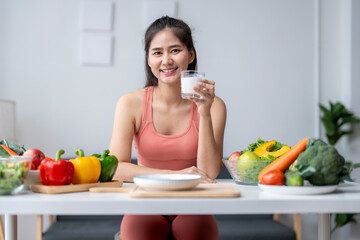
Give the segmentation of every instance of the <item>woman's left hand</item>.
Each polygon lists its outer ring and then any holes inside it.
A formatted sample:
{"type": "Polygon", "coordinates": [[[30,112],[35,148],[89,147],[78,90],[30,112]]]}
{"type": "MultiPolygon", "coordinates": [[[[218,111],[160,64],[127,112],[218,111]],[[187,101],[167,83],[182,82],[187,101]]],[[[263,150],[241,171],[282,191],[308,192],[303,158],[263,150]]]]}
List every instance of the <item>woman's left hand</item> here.
{"type": "Polygon", "coordinates": [[[199,113],[201,115],[210,115],[210,109],[215,97],[215,82],[210,80],[204,79],[203,79],[199,82],[198,83],[198,87],[193,87],[194,91],[201,95],[203,97],[201,99],[195,98],[190,97],[189,100],[194,102],[197,104],[199,113]]]}

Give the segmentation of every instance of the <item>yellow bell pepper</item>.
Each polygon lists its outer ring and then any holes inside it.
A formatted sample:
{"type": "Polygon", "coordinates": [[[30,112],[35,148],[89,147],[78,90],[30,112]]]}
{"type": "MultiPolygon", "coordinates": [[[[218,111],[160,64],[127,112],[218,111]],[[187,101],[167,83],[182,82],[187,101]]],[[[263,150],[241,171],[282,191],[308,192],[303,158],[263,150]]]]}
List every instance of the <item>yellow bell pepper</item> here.
{"type": "Polygon", "coordinates": [[[261,145],[253,151],[256,154],[260,157],[266,157],[269,155],[276,157],[278,157],[290,150],[290,147],[285,145],[280,149],[276,151],[272,152],[270,152],[270,148],[275,144],[275,140],[264,143],[264,144],[261,145]]]}
{"type": "Polygon", "coordinates": [[[84,156],[84,152],[82,149],[78,149],[74,152],[79,156],[78,158],[69,160],[73,163],[75,169],[74,174],[74,176],[72,182],[74,184],[83,184],[94,183],[98,182],[100,176],[101,170],[101,165],[100,161],[97,157],[93,156],[87,157],[84,156]]]}

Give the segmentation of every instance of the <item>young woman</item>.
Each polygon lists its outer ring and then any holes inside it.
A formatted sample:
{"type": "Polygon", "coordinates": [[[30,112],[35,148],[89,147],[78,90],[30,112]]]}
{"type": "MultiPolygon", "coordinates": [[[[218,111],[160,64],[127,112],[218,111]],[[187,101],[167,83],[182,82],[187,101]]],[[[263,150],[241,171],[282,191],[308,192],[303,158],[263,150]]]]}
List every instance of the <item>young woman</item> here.
{"type": "MultiPolygon", "coordinates": [[[[191,31],[188,25],[181,20],[168,17],[162,17],[150,25],[145,34],[145,59],[147,80],[145,88],[124,95],[118,101],[115,112],[113,130],[110,146],[110,152],[118,158],[119,162],[115,179],[132,182],[134,176],[143,174],[172,173],[200,174],[203,182],[213,183],[221,169],[222,163],[223,141],[226,118],[226,107],[223,101],[215,95],[215,81],[203,79],[194,90],[201,95],[202,99],[193,98],[183,99],[181,95],[181,70],[195,70],[197,63],[196,53],[193,43],[191,31]],[[131,163],[132,140],[134,142],[137,153],[138,165],[131,163]]],[[[209,215],[196,216],[192,215],[162,216],[153,216],[125,215],[121,225],[121,236],[123,240],[162,239],[179,239],[194,240],[205,239],[209,240],[218,238],[218,231],[216,222],[214,217],[209,215]]]]}

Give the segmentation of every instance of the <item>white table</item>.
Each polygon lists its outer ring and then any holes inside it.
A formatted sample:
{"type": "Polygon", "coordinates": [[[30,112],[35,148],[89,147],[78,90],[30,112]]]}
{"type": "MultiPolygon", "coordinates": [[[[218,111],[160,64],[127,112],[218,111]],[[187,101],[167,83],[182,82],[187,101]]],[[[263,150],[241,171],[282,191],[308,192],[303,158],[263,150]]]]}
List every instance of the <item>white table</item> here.
{"type": "MultiPolygon", "coordinates": [[[[291,195],[280,195],[264,192],[256,186],[248,186],[235,184],[231,181],[226,181],[222,180],[221,183],[230,183],[237,187],[241,194],[241,198],[131,198],[125,193],[96,193],[84,192],[60,194],[43,194],[28,192],[19,195],[9,196],[0,196],[0,214],[5,214],[5,240],[17,240],[17,227],[16,223],[17,215],[35,214],[74,215],[110,215],[133,214],[240,214],[264,214],[281,213],[285,214],[298,213],[315,213],[319,215],[318,235],[318,239],[325,240],[330,240],[330,213],[347,213],[360,212],[360,185],[350,184],[341,184],[336,191],[330,194],[314,195],[309,196],[291,195]]],[[[133,184],[124,184],[125,188],[133,184]]]]}

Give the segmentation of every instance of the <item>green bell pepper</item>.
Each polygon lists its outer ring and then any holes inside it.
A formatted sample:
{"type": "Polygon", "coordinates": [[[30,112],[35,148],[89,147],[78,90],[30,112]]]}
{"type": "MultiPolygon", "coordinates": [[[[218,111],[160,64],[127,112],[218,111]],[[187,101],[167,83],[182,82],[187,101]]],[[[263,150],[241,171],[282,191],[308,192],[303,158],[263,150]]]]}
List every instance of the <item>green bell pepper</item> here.
{"type": "Polygon", "coordinates": [[[108,150],[103,150],[105,151],[101,154],[103,155],[97,154],[96,154],[91,155],[96,157],[100,160],[101,166],[101,173],[99,179],[100,182],[107,182],[111,181],[115,174],[118,164],[118,159],[113,155],[109,155],[110,151],[108,150]]]}

